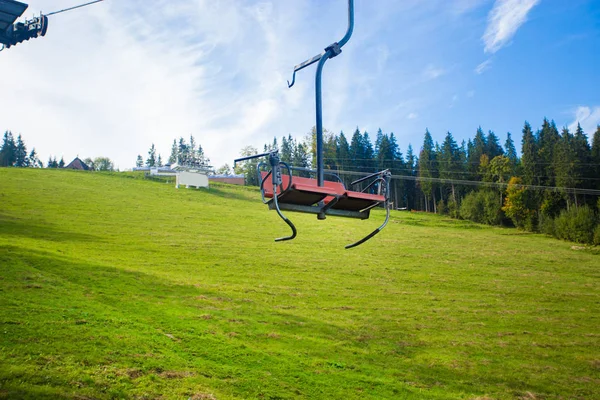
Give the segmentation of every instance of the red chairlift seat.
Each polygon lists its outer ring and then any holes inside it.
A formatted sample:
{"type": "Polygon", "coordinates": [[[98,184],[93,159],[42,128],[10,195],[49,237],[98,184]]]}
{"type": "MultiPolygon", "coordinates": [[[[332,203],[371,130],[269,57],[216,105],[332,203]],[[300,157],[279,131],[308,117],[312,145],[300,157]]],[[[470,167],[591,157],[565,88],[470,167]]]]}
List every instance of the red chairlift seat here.
{"type": "MultiPolygon", "coordinates": [[[[373,194],[347,190],[342,182],[324,181],[324,186],[320,187],[316,179],[294,176],[282,174],[282,189],[278,188],[278,200],[280,204],[290,204],[307,206],[311,206],[323,201],[325,205],[337,199],[336,203],[331,206],[332,209],[339,210],[353,211],[357,212],[375,207],[386,200],[385,196],[377,194],[373,194]]],[[[264,197],[268,198],[272,198],[274,193],[271,185],[263,184],[264,197]]],[[[264,183],[271,172],[261,171],[261,178],[264,183]]]]}

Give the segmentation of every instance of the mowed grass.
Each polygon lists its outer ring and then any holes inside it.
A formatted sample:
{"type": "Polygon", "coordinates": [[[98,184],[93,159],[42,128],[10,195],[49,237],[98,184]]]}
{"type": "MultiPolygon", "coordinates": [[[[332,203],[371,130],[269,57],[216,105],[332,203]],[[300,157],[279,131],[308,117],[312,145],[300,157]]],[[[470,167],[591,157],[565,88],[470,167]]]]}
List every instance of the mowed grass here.
{"type": "Polygon", "coordinates": [[[289,229],[261,203],[258,189],[215,185],[209,190],[175,190],[174,185],[144,180],[134,174],[107,174],[52,170],[0,169],[0,398],[267,399],[600,399],[600,252],[541,236],[422,214],[394,212],[388,228],[364,245],[349,251],[342,247],[368,233],[382,222],[384,215],[379,209],[369,221],[329,218],[323,222],[310,215],[288,214],[300,229],[297,240],[274,244],[273,238],[287,234],[289,229]]]}

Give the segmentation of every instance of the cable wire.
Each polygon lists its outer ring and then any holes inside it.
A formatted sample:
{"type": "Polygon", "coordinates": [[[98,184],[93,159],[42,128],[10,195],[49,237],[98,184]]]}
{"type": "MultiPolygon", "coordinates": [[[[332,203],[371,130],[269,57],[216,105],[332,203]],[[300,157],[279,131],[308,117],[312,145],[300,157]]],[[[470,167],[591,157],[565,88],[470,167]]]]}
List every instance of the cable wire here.
{"type": "Polygon", "coordinates": [[[48,16],[55,15],[61,13],[69,11],[76,9],[85,7],[96,3],[102,2],[105,0],[96,0],[94,1],[76,6],[46,14],[44,15],[48,16]]]}

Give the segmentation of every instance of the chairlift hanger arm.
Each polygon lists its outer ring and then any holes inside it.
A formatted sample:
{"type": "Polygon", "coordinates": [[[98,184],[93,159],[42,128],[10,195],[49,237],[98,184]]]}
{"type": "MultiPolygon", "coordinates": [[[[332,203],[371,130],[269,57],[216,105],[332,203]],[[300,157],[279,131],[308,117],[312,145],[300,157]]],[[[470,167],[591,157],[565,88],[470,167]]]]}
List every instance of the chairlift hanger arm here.
{"type": "Polygon", "coordinates": [[[354,0],[348,0],[348,27],[345,36],[338,42],[336,42],[325,48],[325,52],[319,54],[295,66],[291,84],[288,80],[288,87],[291,88],[295,83],[295,77],[297,72],[315,63],[325,57],[327,59],[335,57],[341,53],[341,49],[349,40],[352,35],[354,28],[354,0]]]}

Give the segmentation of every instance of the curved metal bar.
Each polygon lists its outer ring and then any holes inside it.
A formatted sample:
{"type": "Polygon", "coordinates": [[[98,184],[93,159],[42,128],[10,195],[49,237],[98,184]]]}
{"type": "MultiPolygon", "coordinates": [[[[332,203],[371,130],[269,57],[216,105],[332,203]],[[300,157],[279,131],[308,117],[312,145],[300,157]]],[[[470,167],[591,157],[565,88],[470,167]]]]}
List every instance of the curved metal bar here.
{"type": "MultiPolygon", "coordinates": [[[[278,201],[277,199],[277,195],[273,195],[273,200],[275,207],[275,208],[278,214],[283,220],[292,230],[292,235],[284,237],[276,238],[275,240],[276,242],[292,240],[293,239],[297,236],[297,230],[293,223],[286,217],[284,216],[279,207],[278,201]]],[[[274,193],[276,193],[277,188],[275,184],[273,188],[274,193]]]]}
{"type": "Polygon", "coordinates": [[[348,249],[356,247],[364,243],[375,236],[376,235],[384,229],[388,223],[390,216],[390,208],[388,203],[386,200],[386,217],[384,223],[378,228],[362,239],[354,243],[345,246],[346,249],[348,249]]]}
{"type": "Polygon", "coordinates": [[[323,142],[322,104],[322,71],[326,62],[330,57],[333,51],[328,50],[320,60],[317,68],[315,80],[315,92],[316,114],[316,141],[317,146],[316,150],[317,156],[317,183],[319,187],[324,187],[324,165],[323,142]]]}
{"type": "Polygon", "coordinates": [[[354,0],[349,0],[348,5],[348,26],[347,31],[344,37],[338,42],[341,49],[350,39],[353,33],[354,27],[354,0]]]}
{"type": "Polygon", "coordinates": [[[268,172],[264,179],[262,178],[260,173],[261,171],[261,167],[266,166],[267,164],[263,162],[264,163],[259,163],[257,166],[257,172],[258,180],[261,182],[260,185],[261,196],[263,204],[267,204],[268,202],[265,197],[264,190],[264,184],[268,178],[269,178],[272,173],[272,171],[268,171],[268,172]]]}

